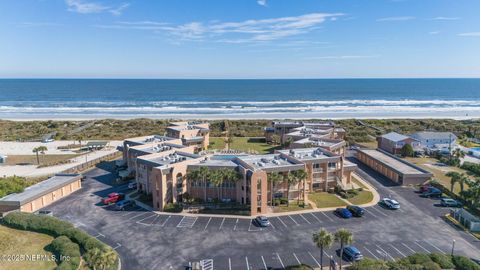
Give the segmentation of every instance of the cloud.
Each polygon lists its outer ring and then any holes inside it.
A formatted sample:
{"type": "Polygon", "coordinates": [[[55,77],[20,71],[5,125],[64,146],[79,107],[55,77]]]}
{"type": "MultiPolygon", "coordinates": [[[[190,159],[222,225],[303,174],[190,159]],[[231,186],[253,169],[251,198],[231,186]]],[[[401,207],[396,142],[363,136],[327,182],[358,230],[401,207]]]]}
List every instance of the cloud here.
{"type": "Polygon", "coordinates": [[[257,0],[257,3],[262,6],[267,6],[267,0],[257,0]]]}
{"type": "Polygon", "coordinates": [[[377,22],[392,21],[404,21],[413,20],[416,18],[412,16],[399,16],[397,17],[390,17],[380,18],[376,20],[377,22]]]}
{"type": "Polygon", "coordinates": [[[474,37],[480,37],[480,32],[465,32],[467,33],[462,33],[458,34],[459,36],[474,37]]]}
{"type": "Polygon", "coordinates": [[[312,13],[298,16],[284,17],[255,20],[254,19],[237,22],[231,22],[211,21],[207,23],[201,22],[191,22],[177,25],[163,22],[148,21],[128,22],[118,22],[112,25],[97,25],[97,27],[106,28],[123,29],[150,30],[160,34],[167,34],[181,40],[202,40],[206,39],[217,42],[233,43],[262,42],[280,39],[303,34],[310,32],[318,28],[323,23],[344,15],[340,13],[312,13]]]}
{"type": "Polygon", "coordinates": [[[50,22],[23,22],[19,23],[15,23],[16,26],[21,27],[44,27],[53,26],[57,26],[61,25],[61,24],[50,22]]]}
{"type": "Polygon", "coordinates": [[[440,33],[440,31],[430,31],[429,34],[431,35],[435,35],[440,33]]]}
{"type": "Polygon", "coordinates": [[[428,20],[446,21],[460,20],[460,18],[458,17],[446,17],[438,16],[440,17],[435,17],[428,20]]]}
{"type": "Polygon", "coordinates": [[[129,5],[128,3],[124,3],[118,6],[109,6],[94,2],[89,2],[82,0],[65,0],[65,2],[69,11],[78,13],[83,14],[100,13],[104,12],[108,12],[116,16],[121,15],[124,9],[126,9],[129,5]]]}
{"type": "Polygon", "coordinates": [[[323,59],[338,59],[342,60],[355,59],[363,59],[374,58],[378,58],[382,56],[380,55],[344,55],[336,56],[330,55],[332,56],[319,56],[309,57],[308,59],[322,60],[323,59]]]}

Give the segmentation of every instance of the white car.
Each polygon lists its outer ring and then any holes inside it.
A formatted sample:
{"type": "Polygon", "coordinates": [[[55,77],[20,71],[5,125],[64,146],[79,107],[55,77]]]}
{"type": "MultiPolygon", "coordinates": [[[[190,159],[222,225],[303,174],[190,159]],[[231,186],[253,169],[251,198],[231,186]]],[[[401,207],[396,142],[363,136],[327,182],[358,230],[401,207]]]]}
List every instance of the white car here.
{"type": "Polygon", "coordinates": [[[255,219],[257,223],[260,227],[266,227],[270,226],[270,223],[267,217],[265,216],[259,216],[255,219]]]}
{"type": "Polygon", "coordinates": [[[387,208],[397,210],[395,209],[400,209],[400,205],[396,200],[389,198],[384,198],[383,197],[382,202],[387,208]]]}

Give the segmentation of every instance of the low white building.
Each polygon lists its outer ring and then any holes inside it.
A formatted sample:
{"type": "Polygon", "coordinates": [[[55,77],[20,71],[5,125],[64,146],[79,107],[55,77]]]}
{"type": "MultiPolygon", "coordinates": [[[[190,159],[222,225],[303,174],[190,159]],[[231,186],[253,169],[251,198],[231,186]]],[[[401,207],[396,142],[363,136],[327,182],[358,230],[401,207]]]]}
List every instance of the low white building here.
{"type": "Polygon", "coordinates": [[[410,137],[419,141],[422,146],[429,152],[439,151],[443,153],[448,153],[453,149],[457,148],[456,139],[457,141],[457,136],[451,132],[434,132],[426,131],[424,132],[419,132],[411,134],[410,137]]]}

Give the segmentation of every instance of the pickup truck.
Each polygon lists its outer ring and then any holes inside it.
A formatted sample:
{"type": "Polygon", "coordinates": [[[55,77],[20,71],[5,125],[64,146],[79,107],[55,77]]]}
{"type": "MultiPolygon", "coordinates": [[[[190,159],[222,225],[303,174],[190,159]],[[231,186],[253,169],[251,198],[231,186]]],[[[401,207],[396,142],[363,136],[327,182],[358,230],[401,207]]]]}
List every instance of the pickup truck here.
{"type": "Polygon", "coordinates": [[[102,202],[104,205],[113,204],[124,199],[125,195],[122,193],[117,193],[116,192],[108,194],[108,196],[102,199],[102,202]]]}

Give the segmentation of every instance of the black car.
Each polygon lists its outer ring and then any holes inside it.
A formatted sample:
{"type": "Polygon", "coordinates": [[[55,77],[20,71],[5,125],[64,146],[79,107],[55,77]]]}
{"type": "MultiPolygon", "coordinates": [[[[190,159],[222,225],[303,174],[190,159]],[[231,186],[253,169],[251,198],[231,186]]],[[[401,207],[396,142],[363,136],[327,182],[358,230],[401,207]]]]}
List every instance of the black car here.
{"type": "Polygon", "coordinates": [[[362,207],[357,206],[353,205],[349,205],[351,206],[347,206],[347,209],[354,215],[352,216],[358,217],[362,217],[364,215],[365,211],[362,207]]]}

